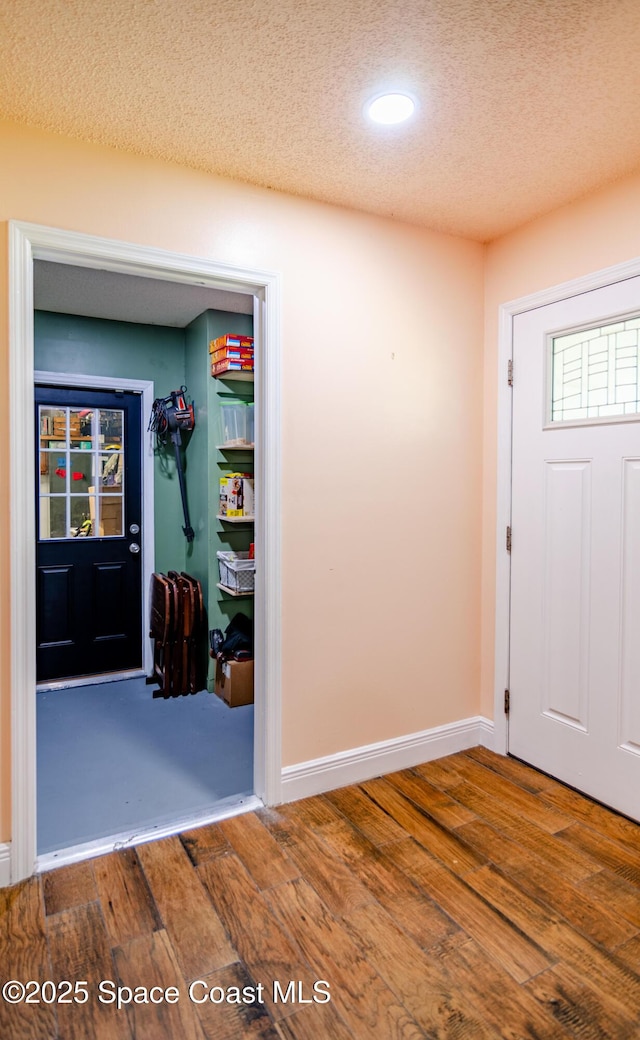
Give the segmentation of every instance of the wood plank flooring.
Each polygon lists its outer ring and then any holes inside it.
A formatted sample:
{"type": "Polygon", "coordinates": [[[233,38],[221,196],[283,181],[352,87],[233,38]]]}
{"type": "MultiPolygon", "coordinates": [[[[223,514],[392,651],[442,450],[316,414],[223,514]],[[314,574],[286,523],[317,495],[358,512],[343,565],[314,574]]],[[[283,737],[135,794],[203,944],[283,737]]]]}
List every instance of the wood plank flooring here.
{"type": "Polygon", "coordinates": [[[280,808],[264,810],[56,871],[0,892],[0,981],[30,982],[30,1000],[13,1005],[0,997],[0,1037],[7,1040],[484,1040],[640,1040],[640,827],[517,761],[479,748],[280,808]]]}

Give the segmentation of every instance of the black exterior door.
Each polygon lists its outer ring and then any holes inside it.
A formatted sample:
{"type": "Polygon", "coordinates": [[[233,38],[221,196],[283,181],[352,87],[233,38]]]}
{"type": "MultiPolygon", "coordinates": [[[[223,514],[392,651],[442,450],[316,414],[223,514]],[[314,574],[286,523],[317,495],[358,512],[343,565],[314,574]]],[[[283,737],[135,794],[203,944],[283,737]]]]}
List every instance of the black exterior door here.
{"type": "Polygon", "coordinates": [[[67,389],[40,386],[36,388],[36,493],[37,511],[36,597],[37,681],[54,680],[142,667],[141,510],[141,396],[136,393],[67,389]]]}

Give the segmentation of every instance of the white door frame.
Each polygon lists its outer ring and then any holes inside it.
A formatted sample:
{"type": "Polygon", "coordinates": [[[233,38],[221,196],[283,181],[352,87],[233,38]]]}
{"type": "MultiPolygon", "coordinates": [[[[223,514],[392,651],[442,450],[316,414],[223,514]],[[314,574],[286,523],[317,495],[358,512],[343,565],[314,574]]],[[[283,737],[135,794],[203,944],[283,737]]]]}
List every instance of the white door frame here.
{"type": "Polygon", "coordinates": [[[155,539],[154,522],[154,460],[151,440],[144,423],[144,416],[150,416],[154,399],[154,381],[71,373],[37,370],[34,373],[34,385],[58,386],[68,388],[121,390],[139,394],[141,398],[141,452],[142,546],[141,574],[142,586],[142,669],[147,675],[151,674],[153,666],[152,642],[147,638],[150,599],[150,582],[153,569],[155,539]]]}
{"type": "Polygon", "coordinates": [[[262,564],[256,575],[255,645],[257,658],[254,753],[254,790],[265,804],[278,804],[281,799],[281,368],[280,326],[281,300],[279,273],[239,268],[207,259],[16,221],[9,221],[9,348],[11,552],[10,596],[12,832],[10,854],[12,884],[31,875],[37,866],[36,823],[35,600],[35,568],[34,435],[32,418],[34,379],[33,263],[36,259],[251,294],[254,298],[254,337],[256,341],[256,527],[257,553],[262,564]]]}
{"type": "MultiPolygon", "coordinates": [[[[510,587],[511,577],[510,558],[506,548],[506,528],[511,525],[512,413],[512,392],[508,380],[509,365],[513,358],[513,325],[515,315],[640,275],[640,257],[548,288],[503,304],[499,308],[498,359],[497,464],[496,587],[494,693],[494,749],[501,754],[508,753],[508,720],[504,710],[505,690],[509,690],[510,654],[510,587]]],[[[513,380],[517,380],[517,371],[513,370],[513,380]]],[[[517,540],[517,530],[511,535],[517,540]]]]}

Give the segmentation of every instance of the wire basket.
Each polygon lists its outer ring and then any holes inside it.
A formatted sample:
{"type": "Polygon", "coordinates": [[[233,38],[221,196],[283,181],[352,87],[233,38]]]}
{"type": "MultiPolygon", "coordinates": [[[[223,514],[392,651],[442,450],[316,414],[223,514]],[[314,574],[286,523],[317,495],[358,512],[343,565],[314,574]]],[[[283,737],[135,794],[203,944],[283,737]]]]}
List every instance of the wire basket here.
{"type": "Polygon", "coordinates": [[[217,551],[220,577],[220,584],[235,592],[253,592],[255,588],[255,560],[248,557],[250,552],[217,551]]]}

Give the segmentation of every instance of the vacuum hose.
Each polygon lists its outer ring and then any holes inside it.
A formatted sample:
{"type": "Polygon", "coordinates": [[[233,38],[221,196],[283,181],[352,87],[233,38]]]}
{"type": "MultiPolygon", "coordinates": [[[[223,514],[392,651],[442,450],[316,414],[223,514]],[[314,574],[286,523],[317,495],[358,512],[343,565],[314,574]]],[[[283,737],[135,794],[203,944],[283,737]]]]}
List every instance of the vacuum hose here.
{"type": "Polygon", "coordinates": [[[190,521],[181,449],[181,430],[192,431],[195,425],[194,407],[192,402],[187,406],[185,397],[187,389],[183,384],[178,391],[171,391],[168,397],[156,399],[153,404],[148,430],[154,433],[158,444],[166,445],[168,433],[173,441],[185,524],[182,529],[189,544],[194,540],[195,534],[190,521]]]}

